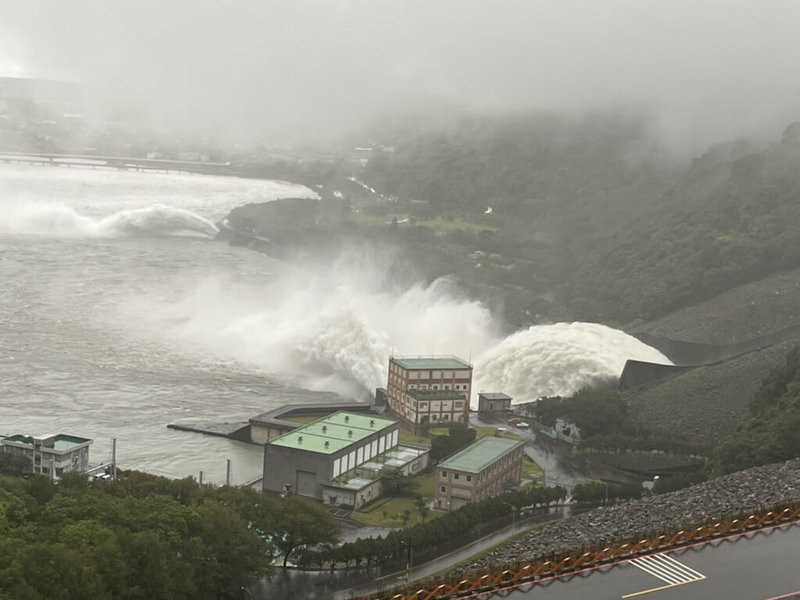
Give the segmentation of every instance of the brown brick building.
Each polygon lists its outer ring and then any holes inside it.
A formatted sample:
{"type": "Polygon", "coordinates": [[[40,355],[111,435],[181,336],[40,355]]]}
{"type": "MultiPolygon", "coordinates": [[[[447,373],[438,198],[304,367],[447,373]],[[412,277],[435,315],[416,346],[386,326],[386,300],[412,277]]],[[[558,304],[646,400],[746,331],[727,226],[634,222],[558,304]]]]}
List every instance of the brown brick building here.
{"type": "Polygon", "coordinates": [[[521,479],[524,441],[497,437],[484,437],[440,462],[436,468],[436,479],[435,508],[443,510],[454,510],[469,503],[480,501],[502,494],[509,487],[516,486],[521,479]]]}
{"type": "Polygon", "coordinates": [[[389,410],[415,431],[431,426],[448,425],[453,422],[467,423],[472,382],[472,366],[458,357],[391,357],[389,363],[389,372],[386,393],[389,410]]]}

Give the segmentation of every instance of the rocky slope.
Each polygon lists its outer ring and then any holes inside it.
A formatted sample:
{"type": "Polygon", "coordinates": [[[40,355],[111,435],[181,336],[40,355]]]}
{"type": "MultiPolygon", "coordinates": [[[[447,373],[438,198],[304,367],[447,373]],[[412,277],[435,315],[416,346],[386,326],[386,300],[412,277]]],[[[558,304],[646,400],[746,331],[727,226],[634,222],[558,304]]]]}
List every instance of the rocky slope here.
{"type": "MultiPolygon", "coordinates": [[[[773,369],[783,364],[786,355],[795,346],[800,344],[800,335],[794,335],[779,344],[732,358],[716,364],[698,367],[657,382],[625,391],[624,396],[641,421],[683,433],[697,444],[708,445],[729,439],[738,425],[749,417],[748,405],[764,377],[773,369]]],[[[632,333],[644,332],[678,340],[710,344],[732,344],[776,332],[800,323],[800,269],[775,275],[734,289],[705,302],[677,311],[665,317],[635,328],[632,333]]]]}
{"type": "Polygon", "coordinates": [[[742,471],[674,492],[614,506],[600,508],[563,520],[517,538],[504,545],[460,566],[452,575],[484,569],[497,569],[499,565],[524,563],[543,557],[563,555],[584,548],[594,548],[631,539],[639,539],[657,533],[674,531],[683,527],[757,510],[788,506],[800,502],[800,457],[789,461],[742,471]]]}

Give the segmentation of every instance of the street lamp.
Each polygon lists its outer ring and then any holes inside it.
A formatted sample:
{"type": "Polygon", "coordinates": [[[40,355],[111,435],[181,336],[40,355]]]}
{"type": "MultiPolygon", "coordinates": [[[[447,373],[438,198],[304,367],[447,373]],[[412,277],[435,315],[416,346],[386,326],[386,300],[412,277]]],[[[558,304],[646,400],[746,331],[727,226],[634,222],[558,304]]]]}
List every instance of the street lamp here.
{"type": "Polygon", "coordinates": [[[503,500],[503,504],[511,508],[512,510],[512,535],[514,535],[516,530],[516,516],[517,508],[516,506],[511,504],[504,501],[503,500]]]}
{"type": "Polygon", "coordinates": [[[405,546],[407,548],[407,552],[406,573],[406,584],[410,583],[410,578],[412,567],[413,552],[412,547],[410,543],[403,540],[400,540],[401,545],[405,546]]]}

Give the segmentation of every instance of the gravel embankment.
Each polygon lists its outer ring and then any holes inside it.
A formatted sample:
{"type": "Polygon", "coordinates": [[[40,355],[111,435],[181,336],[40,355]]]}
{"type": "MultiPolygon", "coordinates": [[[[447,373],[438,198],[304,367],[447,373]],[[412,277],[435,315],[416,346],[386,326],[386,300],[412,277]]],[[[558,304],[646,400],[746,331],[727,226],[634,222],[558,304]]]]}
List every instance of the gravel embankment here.
{"type": "Polygon", "coordinates": [[[521,537],[461,566],[454,574],[491,568],[495,569],[500,565],[524,562],[551,555],[562,555],[572,550],[593,547],[646,536],[651,533],[672,531],[687,526],[763,508],[769,509],[800,502],[800,457],[789,461],[743,471],[674,492],[615,506],[599,508],[555,523],[521,537]]]}

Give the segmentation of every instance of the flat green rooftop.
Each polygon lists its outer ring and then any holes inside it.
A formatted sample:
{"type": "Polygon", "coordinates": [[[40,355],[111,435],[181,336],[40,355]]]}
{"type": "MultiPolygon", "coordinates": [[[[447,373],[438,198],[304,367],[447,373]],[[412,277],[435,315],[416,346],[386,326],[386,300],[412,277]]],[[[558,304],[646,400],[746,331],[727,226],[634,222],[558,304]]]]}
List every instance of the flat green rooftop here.
{"type": "Polygon", "coordinates": [[[524,441],[488,436],[477,441],[453,455],[438,463],[437,468],[454,470],[478,474],[492,463],[520,446],[524,445],[524,441]]]}
{"type": "Polygon", "coordinates": [[[454,356],[442,357],[433,356],[431,357],[391,357],[390,360],[406,369],[472,369],[470,364],[454,356]]]}
{"type": "Polygon", "coordinates": [[[342,411],[338,411],[267,441],[267,444],[303,450],[325,454],[333,454],[375,433],[389,428],[396,424],[396,420],[369,414],[342,411]]]}
{"type": "Polygon", "coordinates": [[[62,434],[46,436],[41,438],[34,438],[34,436],[28,436],[19,434],[5,438],[1,438],[3,441],[34,446],[35,439],[44,442],[43,447],[52,449],[58,451],[65,451],[79,445],[92,442],[91,439],[84,438],[62,434]]]}

